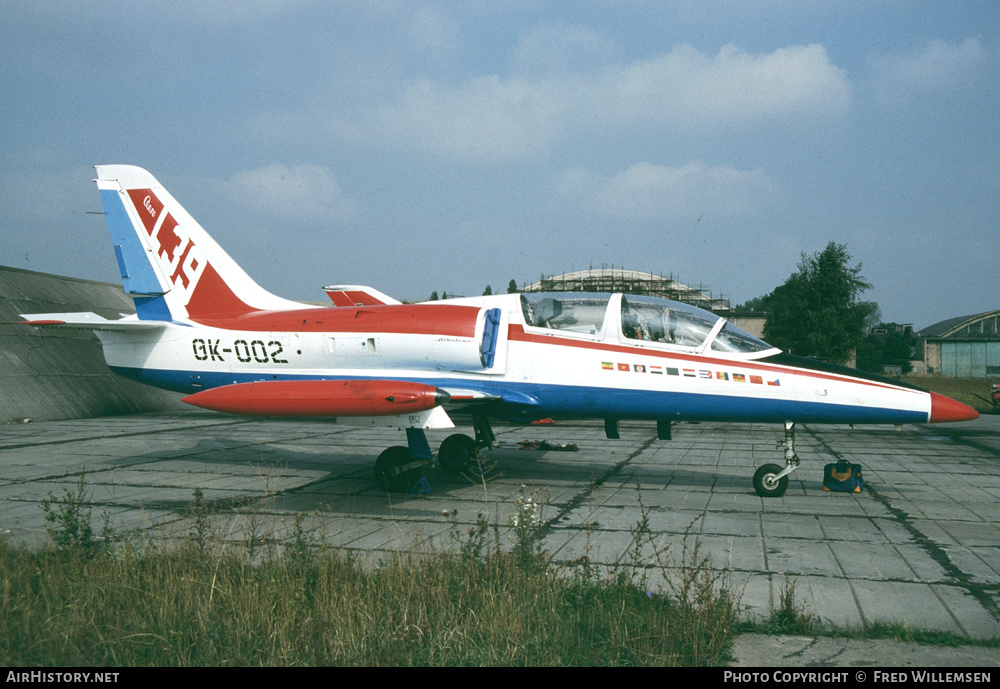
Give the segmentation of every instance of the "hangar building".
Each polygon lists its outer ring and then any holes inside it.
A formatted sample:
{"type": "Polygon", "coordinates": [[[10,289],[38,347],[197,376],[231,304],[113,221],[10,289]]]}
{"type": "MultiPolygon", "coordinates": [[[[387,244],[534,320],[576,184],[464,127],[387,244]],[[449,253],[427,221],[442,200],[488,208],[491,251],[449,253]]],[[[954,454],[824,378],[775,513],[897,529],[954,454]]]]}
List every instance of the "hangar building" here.
{"type": "Polygon", "coordinates": [[[927,374],[951,377],[982,378],[1000,376],[1000,309],[971,316],[963,316],[942,321],[923,329],[917,333],[916,355],[917,371],[921,363],[927,374]]]}

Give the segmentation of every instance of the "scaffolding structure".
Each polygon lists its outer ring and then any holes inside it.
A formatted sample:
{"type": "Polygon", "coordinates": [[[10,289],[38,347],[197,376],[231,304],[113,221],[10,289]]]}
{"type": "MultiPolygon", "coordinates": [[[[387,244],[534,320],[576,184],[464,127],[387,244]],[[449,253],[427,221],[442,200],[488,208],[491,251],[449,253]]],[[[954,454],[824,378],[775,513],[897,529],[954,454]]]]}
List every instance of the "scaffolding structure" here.
{"type": "Polygon", "coordinates": [[[613,267],[609,268],[601,267],[550,276],[541,276],[540,280],[524,287],[523,292],[620,292],[661,297],[700,307],[712,311],[725,311],[730,309],[730,300],[720,295],[714,296],[702,286],[696,288],[680,282],[673,277],[613,267]]]}

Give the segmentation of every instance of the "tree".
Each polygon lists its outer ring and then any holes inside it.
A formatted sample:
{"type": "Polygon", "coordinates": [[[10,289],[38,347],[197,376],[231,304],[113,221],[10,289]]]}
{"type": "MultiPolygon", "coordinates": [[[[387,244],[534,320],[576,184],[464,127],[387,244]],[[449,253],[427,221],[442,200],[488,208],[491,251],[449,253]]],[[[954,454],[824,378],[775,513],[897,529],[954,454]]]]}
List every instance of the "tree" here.
{"type": "Polygon", "coordinates": [[[767,293],[767,295],[756,297],[734,307],[734,311],[767,311],[767,301],[771,295],[767,293]]]}
{"type": "Polygon", "coordinates": [[[492,287],[488,284],[485,289],[483,293],[483,296],[489,296],[493,294],[492,287]]]}
{"type": "Polygon", "coordinates": [[[811,256],[802,255],[797,272],[764,299],[769,313],[764,330],[764,339],[776,346],[798,355],[819,357],[835,363],[846,363],[862,340],[872,321],[877,322],[878,312],[877,304],[858,300],[861,294],[872,287],[861,275],[861,265],[849,266],[851,258],[845,246],[831,241],[825,249],[811,256]]]}
{"type": "Polygon", "coordinates": [[[911,326],[889,323],[880,325],[867,334],[857,348],[857,368],[877,373],[884,373],[887,367],[897,368],[904,376],[912,370],[911,362],[915,340],[911,326]]]}
{"type": "Polygon", "coordinates": [[[507,292],[509,294],[518,292],[518,286],[516,280],[511,279],[508,285],[507,292]]]}

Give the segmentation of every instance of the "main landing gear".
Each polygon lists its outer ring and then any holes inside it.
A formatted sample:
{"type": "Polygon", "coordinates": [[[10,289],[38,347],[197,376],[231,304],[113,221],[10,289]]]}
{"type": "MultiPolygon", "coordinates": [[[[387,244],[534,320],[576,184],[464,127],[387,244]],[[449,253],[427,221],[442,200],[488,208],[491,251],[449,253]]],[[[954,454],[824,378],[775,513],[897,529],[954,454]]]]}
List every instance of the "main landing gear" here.
{"type": "Polygon", "coordinates": [[[492,446],[495,441],[495,436],[487,416],[481,411],[473,414],[473,423],[475,431],[475,438],[462,434],[454,434],[445,439],[441,444],[438,455],[438,460],[442,468],[451,473],[465,473],[470,471],[481,473],[480,456],[481,450],[492,446]]]}
{"type": "Polygon", "coordinates": [[[754,489],[760,497],[781,497],[786,491],[788,484],[788,475],[799,467],[800,461],[794,449],[794,421],[785,421],[784,442],[780,445],[784,447],[786,464],[784,468],[776,464],[766,464],[758,468],[754,474],[753,479],[754,489]]]}
{"type": "MultiPolygon", "coordinates": [[[[391,492],[407,492],[423,478],[426,468],[433,464],[434,457],[423,428],[406,428],[408,446],[394,446],[383,451],[376,460],[374,470],[376,482],[381,489],[391,492]]],[[[451,473],[482,472],[479,460],[481,450],[492,446],[495,441],[495,436],[486,414],[476,413],[473,417],[476,438],[461,434],[453,434],[444,440],[439,449],[438,460],[442,468],[451,473]]]]}
{"type": "Polygon", "coordinates": [[[383,451],[376,460],[374,471],[376,482],[381,489],[391,492],[406,492],[424,477],[426,467],[433,462],[433,456],[423,428],[406,428],[408,446],[394,446],[383,451]]]}

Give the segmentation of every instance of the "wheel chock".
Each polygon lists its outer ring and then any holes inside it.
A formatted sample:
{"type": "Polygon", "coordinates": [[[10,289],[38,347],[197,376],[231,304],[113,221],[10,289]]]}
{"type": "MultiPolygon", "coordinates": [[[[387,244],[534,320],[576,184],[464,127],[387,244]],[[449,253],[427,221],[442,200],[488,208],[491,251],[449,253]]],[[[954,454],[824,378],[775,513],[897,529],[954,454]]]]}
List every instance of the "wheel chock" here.
{"type": "Polygon", "coordinates": [[[409,490],[409,494],[432,494],[432,489],[426,477],[421,477],[409,490]]]}

